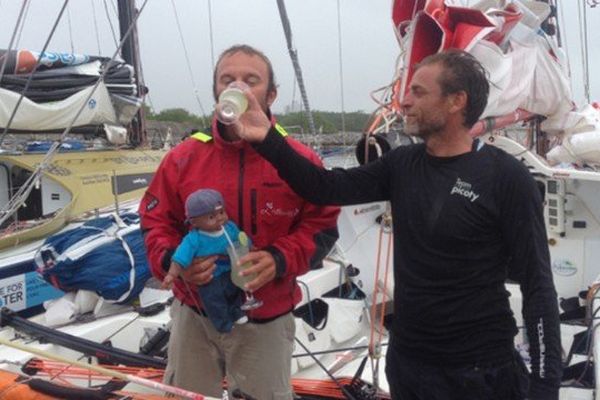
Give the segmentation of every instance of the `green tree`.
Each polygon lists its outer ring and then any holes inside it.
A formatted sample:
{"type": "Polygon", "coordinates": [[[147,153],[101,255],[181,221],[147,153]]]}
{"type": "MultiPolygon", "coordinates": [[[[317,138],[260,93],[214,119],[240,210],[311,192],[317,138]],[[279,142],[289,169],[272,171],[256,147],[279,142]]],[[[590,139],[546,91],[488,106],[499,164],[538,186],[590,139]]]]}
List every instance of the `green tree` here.
{"type": "MultiPolygon", "coordinates": [[[[324,134],[341,132],[342,128],[342,114],[335,112],[313,111],[313,118],[315,122],[316,129],[321,129],[324,134]]],[[[361,132],[366,128],[370,115],[362,112],[344,113],[345,131],[361,132]]],[[[281,125],[286,126],[301,126],[303,131],[306,133],[310,132],[308,121],[305,113],[301,112],[296,112],[280,115],[278,115],[278,120],[281,125]]]]}
{"type": "MultiPolygon", "coordinates": [[[[165,109],[157,113],[153,113],[149,107],[144,104],[143,107],[146,113],[146,118],[152,120],[191,123],[198,127],[202,127],[210,123],[212,116],[205,116],[203,121],[202,117],[192,113],[183,108],[175,108],[165,109]]],[[[323,134],[342,132],[342,114],[338,112],[316,111],[312,111],[316,129],[321,130],[323,134]]],[[[293,131],[308,133],[310,132],[308,120],[304,112],[295,112],[286,114],[277,114],[278,121],[281,125],[289,127],[302,127],[293,129],[293,131]]],[[[360,132],[365,130],[371,114],[358,111],[344,114],[345,129],[349,132],[360,132]]]]}
{"type": "Polygon", "coordinates": [[[187,110],[182,108],[171,108],[169,109],[165,109],[158,113],[154,115],[151,119],[162,121],[179,122],[183,122],[195,124],[197,126],[204,126],[203,118],[195,114],[191,113],[187,110]]]}

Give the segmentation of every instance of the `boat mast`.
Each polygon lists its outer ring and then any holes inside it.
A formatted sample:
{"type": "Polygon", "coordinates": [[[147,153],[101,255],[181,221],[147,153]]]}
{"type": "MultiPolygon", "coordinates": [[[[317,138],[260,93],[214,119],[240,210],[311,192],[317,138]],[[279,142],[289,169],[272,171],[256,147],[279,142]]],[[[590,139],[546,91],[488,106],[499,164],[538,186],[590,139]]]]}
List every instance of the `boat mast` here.
{"type": "Polygon", "coordinates": [[[288,49],[293,66],[300,91],[305,111],[308,120],[310,132],[316,137],[316,128],[312,113],[309,105],[308,98],[304,84],[302,73],[298,59],[297,51],[293,44],[290,24],[285,6],[284,0],[277,0],[277,3],[283,28],[285,35],[288,49]]]}
{"type": "MultiPolygon", "coordinates": [[[[142,79],[139,50],[138,34],[136,25],[129,36],[125,40],[122,47],[121,54],[125,62],[133,66],[136,85],[137,95],[142,97],[146,94],[147,89],[143,83],[142,79]]],[[[123,40],[138,11],[135,7],[135,0],[118,0],[118,11],[119,19],[120,39],[123,40]]],[[[128,129],[129,143],[134,146],[138,146],[145,143],[147,138],[143,108],[140,108],[132,120],[128,129]]]]}

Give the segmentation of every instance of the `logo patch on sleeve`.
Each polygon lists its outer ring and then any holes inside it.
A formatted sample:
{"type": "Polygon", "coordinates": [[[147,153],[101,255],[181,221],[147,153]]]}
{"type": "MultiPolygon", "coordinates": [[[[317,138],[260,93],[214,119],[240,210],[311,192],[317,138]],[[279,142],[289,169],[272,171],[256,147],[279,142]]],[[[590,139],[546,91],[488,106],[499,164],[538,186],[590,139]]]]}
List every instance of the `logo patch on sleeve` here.
{"type": "Polygon", "coordinates": [[[156,197],[149,195],[146,196],[150,199],[149,200],[146,206],[146,211],[148,212],[155,208],[159,203],[159,201],[156,197]]]}

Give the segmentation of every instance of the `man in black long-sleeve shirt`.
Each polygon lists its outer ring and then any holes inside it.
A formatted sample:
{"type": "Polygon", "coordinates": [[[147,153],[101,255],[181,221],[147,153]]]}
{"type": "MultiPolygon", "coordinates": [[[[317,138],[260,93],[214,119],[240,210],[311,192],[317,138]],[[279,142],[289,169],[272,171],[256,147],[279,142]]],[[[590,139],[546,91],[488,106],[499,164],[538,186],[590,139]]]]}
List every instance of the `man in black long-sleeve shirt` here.
{"type": "Polygon", "coordinates": [[[281,177],[300,195],[313,203],[345,205],[385,200],[391,201],[394,226],[394,315],[386,371],[393,398],[405,400],[491,400],[557,400],[561,374],[561,351],[556,293],[553,285],[540,194],[533,179],[524,165],[503,151],[471,138],[469,131],[486,106],[489,88],[484,69],[473,57],[464,52],[452,51],[428,57],[417,68],[403,103],[406,133],[421,137],[425,144],[399,147],[373,162],[357,168],[326,170],[316,167],[295,152],[259,112],[255,99],[248,93],[250,107],[236,126],[240,136],[254,143],[257,151],[277,168],[281,177]],[[504,285],[510,262],[512,274],[518,277],[523,295],[523,309],[532,360],[528,389],[525,369],[513,347],[513,338],[517,331],[504,285]]]}

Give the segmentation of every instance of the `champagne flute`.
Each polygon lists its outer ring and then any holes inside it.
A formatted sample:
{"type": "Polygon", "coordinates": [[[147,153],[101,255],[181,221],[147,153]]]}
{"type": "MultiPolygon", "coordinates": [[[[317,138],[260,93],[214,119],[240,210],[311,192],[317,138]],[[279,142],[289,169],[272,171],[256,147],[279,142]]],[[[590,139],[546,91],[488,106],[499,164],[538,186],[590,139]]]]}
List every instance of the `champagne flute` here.
{"type": "Polygon", "coordinates": [[[242,276],[238,273],[244,269],[251,267],[253,263],[247,262],[240,266],[239,259],[249,252],[249,240],[247,236],[244,232],[241,231],[236,242],[229,241],[229,245],[227,251],[231,261],[231,278],[234,284],[244,291],[246,300],[241,306],[242,310],[246,311],[255,309],[263,305],[262,301],[255,298],[251,292],[246,290],[245,284],[253,280],[256,276],[256,274],[242,276]]]}

